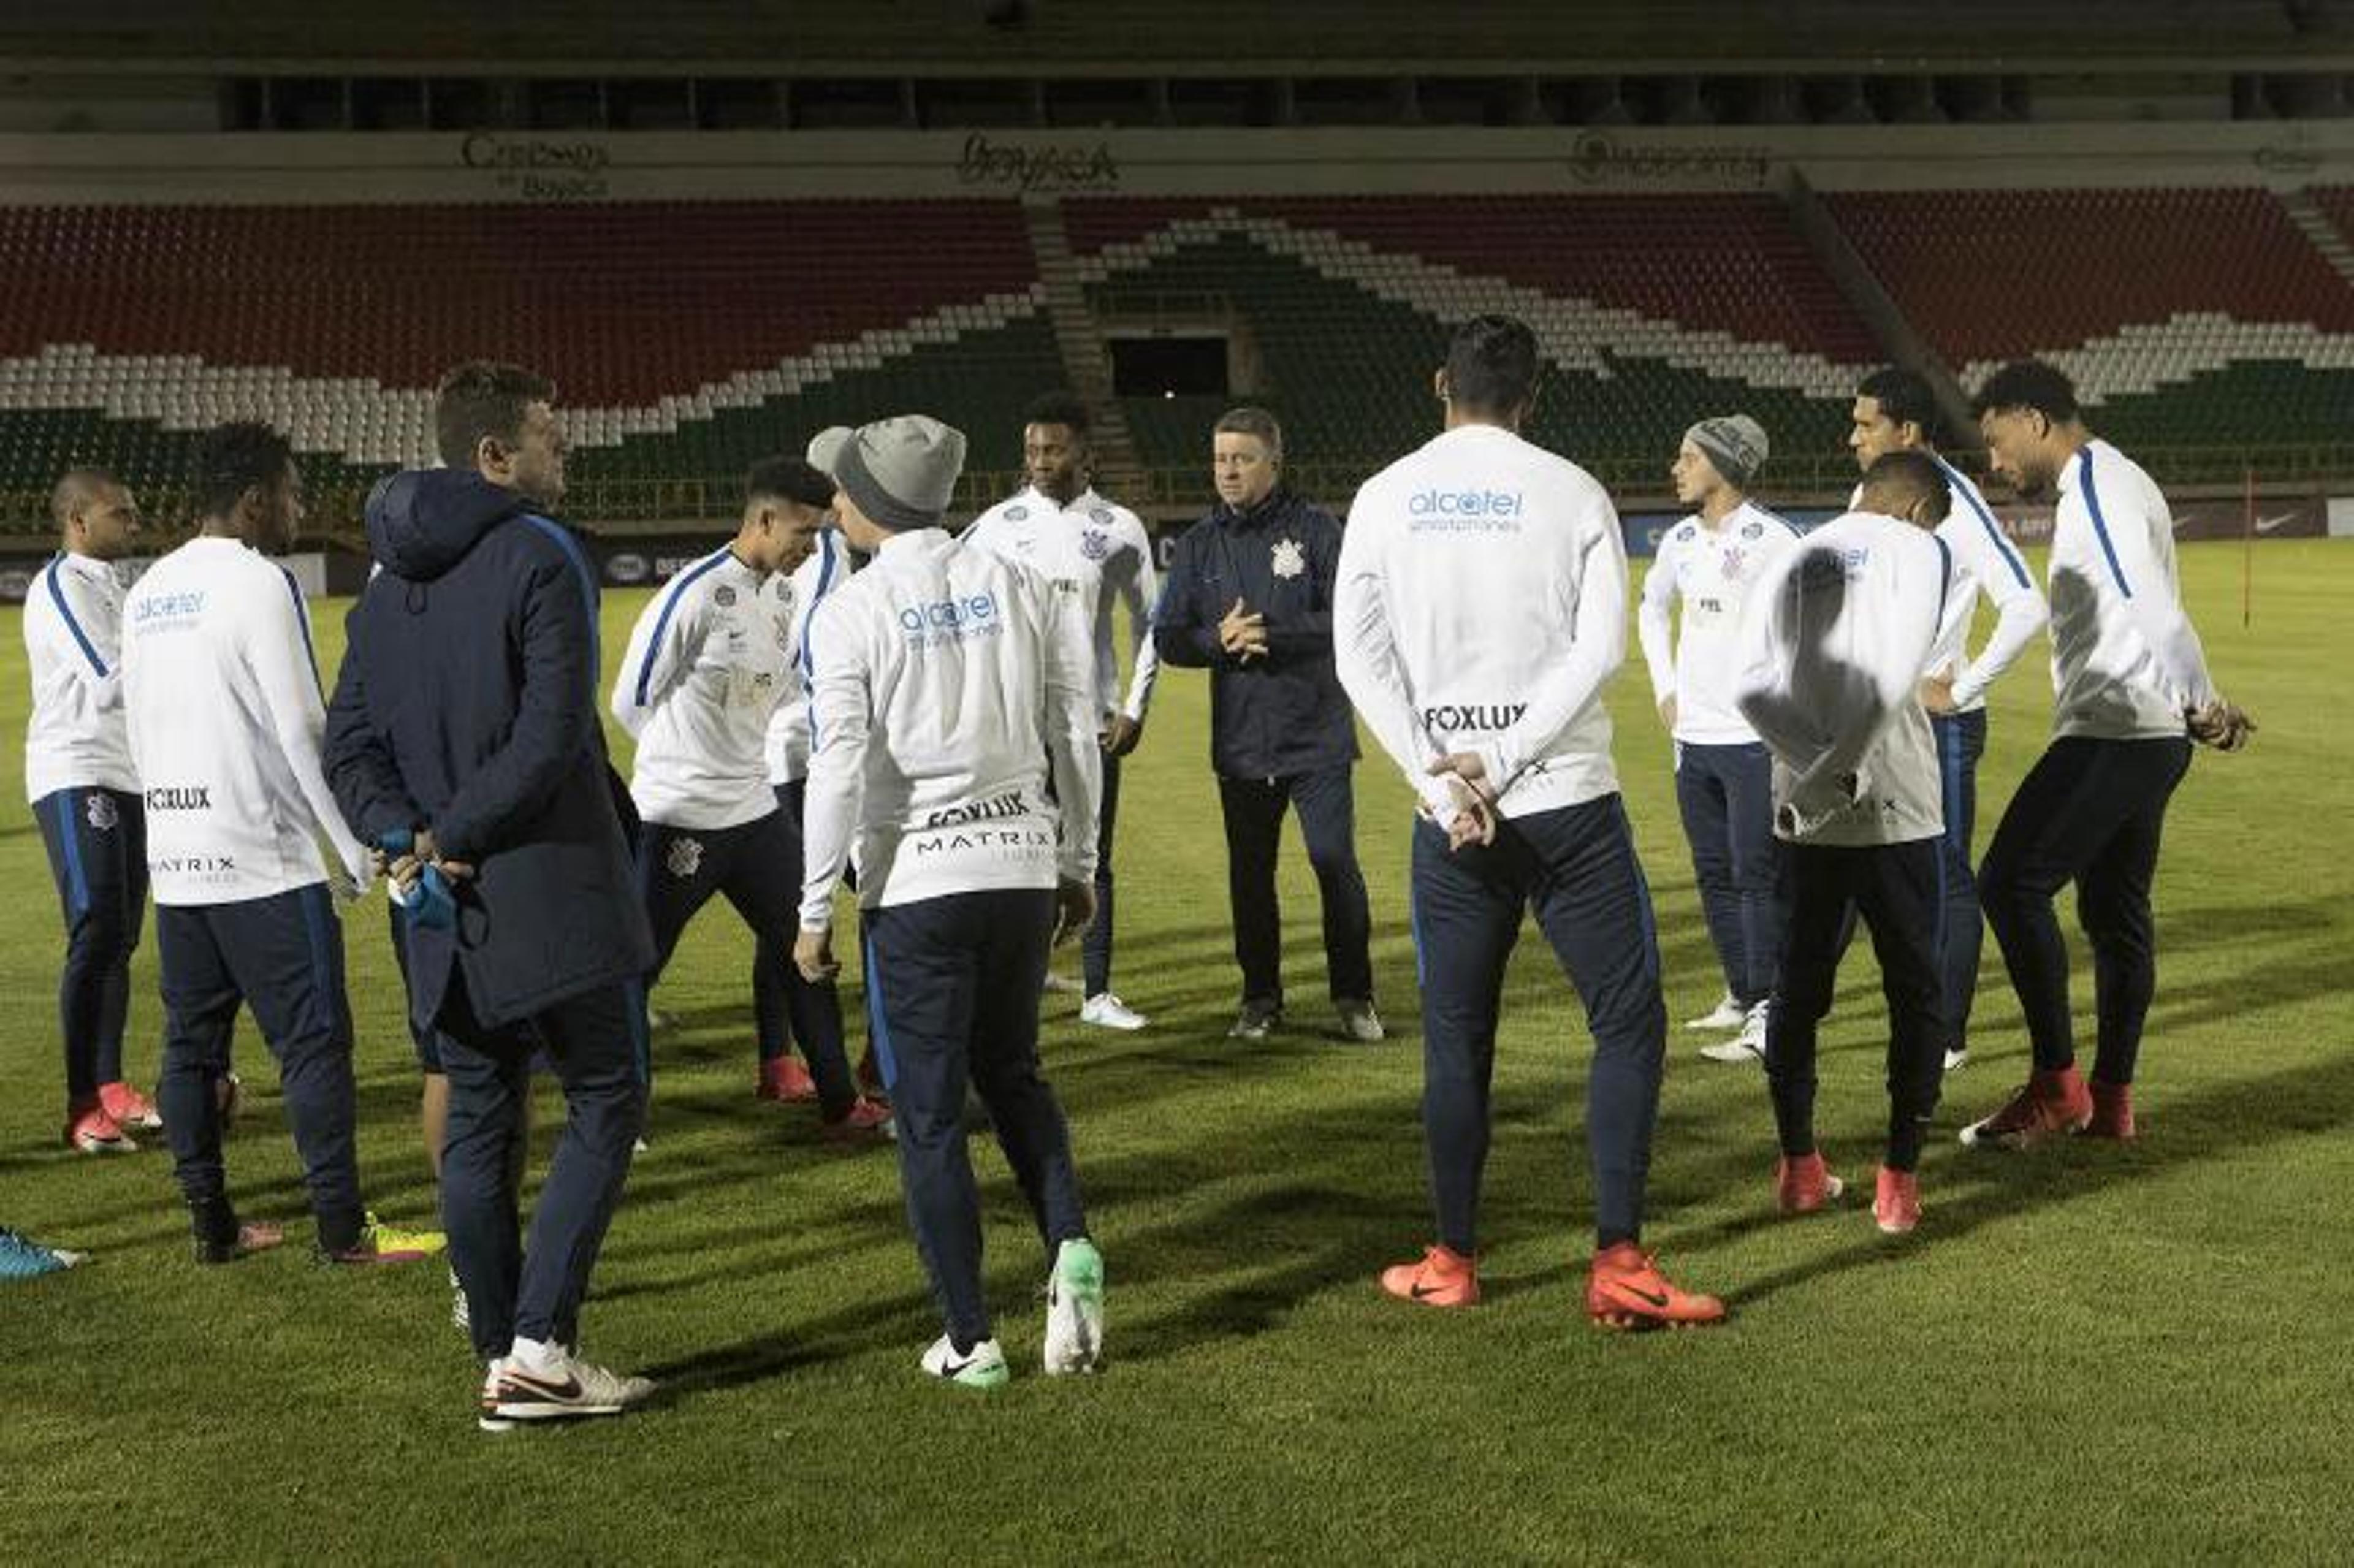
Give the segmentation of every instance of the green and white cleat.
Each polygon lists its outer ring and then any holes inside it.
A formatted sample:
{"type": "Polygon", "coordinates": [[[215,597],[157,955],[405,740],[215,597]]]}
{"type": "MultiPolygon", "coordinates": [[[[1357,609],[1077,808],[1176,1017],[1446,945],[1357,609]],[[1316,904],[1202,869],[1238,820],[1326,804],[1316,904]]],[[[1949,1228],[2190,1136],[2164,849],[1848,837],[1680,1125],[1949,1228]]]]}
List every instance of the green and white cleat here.
{"type": "Polygon", "coordinates": [[[1044,1372],[1049,1375],[1093,1372],[1101,1358],[1103,1342],[1105,1268],[1099,1252],[1090,1241],[1081,1236],[1062,1242],[1047,1286],[1048,1310],[1042,1358],[1044,1372]]]}
{"type": "Polygon", "coordinates": [[[920,1363],[924,1373],[971,1390],[985,1391],[1002,1387],[1010,1381],[1010,1370],[998,1341],[993,1339],[980,1341],[970,1351],[959,1355],[949,1336],[943,1334],[925,1353],[920,1363]]]}

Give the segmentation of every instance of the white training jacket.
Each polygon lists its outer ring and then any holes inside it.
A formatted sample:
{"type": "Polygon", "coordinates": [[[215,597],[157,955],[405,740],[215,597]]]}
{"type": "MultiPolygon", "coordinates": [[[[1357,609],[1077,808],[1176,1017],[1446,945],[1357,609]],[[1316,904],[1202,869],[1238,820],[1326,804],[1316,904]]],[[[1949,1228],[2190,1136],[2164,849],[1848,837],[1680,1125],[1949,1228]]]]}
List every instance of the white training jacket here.
{"type": "Polygon", "coordinates": [[[637,740],[631,790],[641,816],[650,823],[713,832],[759,820],[779,809],[767,768],[766,745],[771,719],[792,678],[790,585],[785,575],[757,572],[726,546],[684,567],[646,604],[634,628],[610,699],[612,715],[637,740]]]}
{"type": "Polygon", "coordinates": [[[772,714],[766,737],[768,776],[771,786],[788,785],[806,778],[809,761],[810,705],[806,630],[816,606],[850,577],[854,563],[846,542],[839,528],[828,528],[821,534],[815,549],[790,577],[793,617],[789,639],[793,660],[784,695],[772,714]]]}
{"type": "Polygon", "coordinates": [[[814,685],[812,748],[805,809],[805,872],[800,923],[806,931],[829,928],[833,893],[855,845],[858,894],[863,907],[891,906],[961,893],[1091,882],[1102,770],[1077,593],[931,528],[896,534],[811,617],[808,642],[814,685]]]}
{"type": "MultiPolygon", "coordinates": [[[[2026,564],[2004,535],[1977,484],[1938,453],[1925,451],[1947,479],[1949,514],[1935,532],[1948,546],[1953,559],[1945,615],[1924,673],[1927,676],[1953,674],[1952,700],[1956,712],[1983,711],[1987,689],[2022,655],[2029,642],[2049,621],[2049,609],[2026,564]],[[1977,659],[1968,658],[1967,643],[1982,589],[1997,611],[1997,623],[1977,659]]],[[[1850,498],[1850,510],[1861,504],[1861,484],[1850,498]]]]}
{"type": "Polygon", "coordinates": [[[1672,738],[1691,745],[1755,745],[1759,738],[1734,705],[1734,686],[1738,670],[1737,639],[1744,604],[1754,585],[1772,563],[1796,546],[1799,534],[1787,520],[1746,500],[1712,527],[1697,515],[1685,518],[1666,532],[1646,576],[1638,614],[1638,639],[1650,678],[1655,708],[1672,694],[1678,705],[1672,738]],[[1681,600],[1681,616],[1670,655],[1670,621],[1671,605],[1681,600]]]}
{"type": "Polygon", "coordinates": [[[1621,524],[1604,488],[1580,468],[1500,427],[1475,423],[1446,431],[1364,482],[1349,509],[1334,595],[1333,630],[1338,676],[1366,724],[1442,825],[1454,814],[1448,787],[1426,772],[1429,762],[1454,752],[1477,752],[1510,817],[1561,809],[1616,792],[1609,718],[1597,694],[1625,656],[1628,577],[1621,524]]]}
{"type": "Polygon", "coordinates": [[[193,906],[256,900],[327,880],[319,841],[332,847],[333,868],[363,887],[372,876],[367,852],[346,825],[323,774],[321,749],[324,709],[301,588],[285,568],[234,539],[200,535],[162,557],[127,595],[123,622],[122,678],[130,741],[144,798],[149,874],[157,905],[193,906]]]}
{"type": "Polygon", "coordinates": [[[120,657],[123,589],[111,564],[69,551],[53,558],[34,579],[27,593],[21,624],[31,679],[32,709],[27,730],[25,767],[27,800],[35,801],[60,789],[98,788],[131,793],[138,789],[122,705],[120,657]]]}
{"type": "Polygon", "coordinates": [[[1095,703],[1100,720],[1120,712],[1140,724],[1145,719],[1159,667],[1151,635],[1151,616],[1160,593],[1150,539],[1140,519],[1128,509],[1110,503],[1089,487],[1064,508],[1033,485],[979,515],[962,534],[963,541],[1037,570],[1054,581],[1077,584],[1086,624],[1091,629],[1095,703]],[[1115,599],[1128,609],[1131,679],[1123,698],[1119,682],[1114,615],[1115,599]]]}
{"type": "Polygon", "coordinates": [[[2170,512],[2159,489],[2144,471],[2104,440],[2090,440],[2062,470],[2049,567],[2055,737],[2146,738],[2184,735],[2186,712],[2218,698],[2199,638],[2180,604],[2170,512]]]}
{"type": "Polygon", "coordinates": [[[1810,532],[1755,588],[1740,631],[1739,706],[1772,752],[1776,837],[1797,843],[1846,846],[1885,845],[1939,836],[1944,831],[1941,772],[1934,736],[1918,693],[1922,671],[1941,624],[1951,567],[1951,549],[1934,533],[1888,516],[1852,511],[1810,532]]]}

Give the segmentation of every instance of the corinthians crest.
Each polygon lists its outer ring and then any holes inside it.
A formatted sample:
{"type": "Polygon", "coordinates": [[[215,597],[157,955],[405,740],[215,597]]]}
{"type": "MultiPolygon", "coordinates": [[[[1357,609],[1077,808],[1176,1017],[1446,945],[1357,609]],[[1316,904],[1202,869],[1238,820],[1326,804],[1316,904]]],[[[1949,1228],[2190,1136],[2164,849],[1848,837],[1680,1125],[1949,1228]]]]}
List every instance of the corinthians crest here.
{"type": "Polygon", "coordinates": [[[93,831],[107,832],[116,827],[119,821],[119,810],[114,801],[108,794],[94,791],[88,797],[86,808],[87,821],[93,831]]]}
{"type": "Polygon", "coordinates": [[[1296,539],[1285,538],[1271,546],[1271,570],[1279,580],[1299,577],[1306,568],[1304,548],[1296,539]]]}
{"type": "Polygon", "coordinates": [[[667,848],[666,867],[673,875],[684,879],[695,875],[700,867],[704,848],[700,841],[693,838],[681,837],[673,841],[667,848]]]}

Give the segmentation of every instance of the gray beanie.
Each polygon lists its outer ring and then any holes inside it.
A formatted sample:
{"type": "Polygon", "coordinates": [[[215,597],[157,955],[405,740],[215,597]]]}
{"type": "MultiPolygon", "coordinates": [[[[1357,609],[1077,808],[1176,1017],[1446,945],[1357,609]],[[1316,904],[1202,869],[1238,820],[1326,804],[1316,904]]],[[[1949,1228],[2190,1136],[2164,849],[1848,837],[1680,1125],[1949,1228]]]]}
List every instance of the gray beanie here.
{"type": "Polygon", "coordinates": [[[805,450],[805,461],[830,478],[843,450],[856,434],[849,426],[833,426],[822,431],[811,439],[805,450]]]}
{"type": "Polygon", "coordinates": [[[954,492],[967,450],[963,433],[928,416],[907,414],[864,425],[839,444],[831,470],[835,482],[871,522],[896,532],[938,526],[954,492]]]}
{"type": "Polygon", "coordinates": [[[1691,427],[1685,438],[1699,449],[1729,484],[1744,489],[1768,457],[1769,446],[1766,431],[1754,419],[1741,413],[1705,418],[1691,427]]]}

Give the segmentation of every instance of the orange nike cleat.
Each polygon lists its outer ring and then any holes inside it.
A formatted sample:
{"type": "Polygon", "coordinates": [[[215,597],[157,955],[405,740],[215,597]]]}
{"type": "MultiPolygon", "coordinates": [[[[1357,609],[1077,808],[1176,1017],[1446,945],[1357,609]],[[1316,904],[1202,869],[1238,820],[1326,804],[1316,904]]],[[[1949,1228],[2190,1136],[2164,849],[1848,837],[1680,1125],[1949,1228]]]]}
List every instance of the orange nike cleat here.
{"type": "Polygon", "coordinates": [[[1819,1150],[1802,1156],[1780,1158],[1776,1169],[1776,1193],[1778,1209],[1787,1215],[1816,1213],[1841,1195],[1845,1188],[1841,1179],[1829,1171],[1819,1150]]]}
{"type": "Polygon", "coordinates": [[[1921,1214],[1916,1172],[1896,1171],[1883,1166],[1878,1171],[1873,1213],[1878,1228],[1884,1234],[1894,1235],[1908,1234],[1917,1226],[1921,1214]]]}
{"type": "Polygon", "coordinates": [[[2053,1136],[2067,1136],[2082,1131],[2092,1118],[2094,1101],[2078,1070],[2073,1066],[2054,1071],[2038,1069],[1999,1111],[1962,1129],[1959,1140],[1967,1146],[2004,1150],[2022,1150],[2053,1136]]]}
{"type": "Polygon", "coordinates": [[[788,1103],[814,1102],[819,1097],[816,1084],[806,1067],[797,1057],[789,1052],[782,1055],[761,1063],[756,1095],[760,1100],[788,1103]]]}
{"type": "Polygon", "coordinates": [[[1432,1308],[1458,1308],[1476,1305],[1479,1298],[1476,1256],[1466,1256],[1442,1245],[1431,1245],[1419,1261],[1385,1267],[1381,1277],[1382,1288],[1394,1297],[1432,1308]]]}
{"type": "Polygon", "coordinates": [[[157,1130],[163,1127],[162,1118],[150,1097],[127,1082],[117,1081],[100,1086],[100,1102],[106,1114],[122,1128],[157,1130]]]}
{"type": "Polygon", "coordinates": [[[1594,1255],[1587,1290],[1587,1309],[1596,1325],[1619,1330],[1642,1330],[1711,1325],[1723,1320],[1726,1309],[1719,1298],[1681,1291],[1657,1269],[1655,1259],[1630,1242],[1621,1242],[1594,1255]]]}
{"type": "Polygon", "coordinates": [[[2093,1104],[2091,1118],[2083,1129],[2084,1136],[2131,1142],[2138,1136],[2129,1085],[2115,1085],[2094,1078],[2088,1083],[2093,1104]]]}

